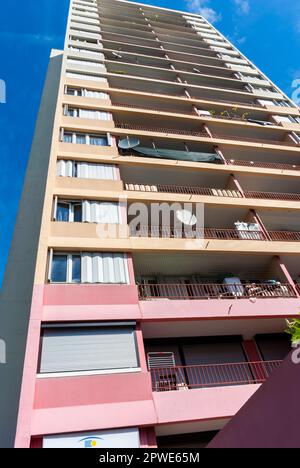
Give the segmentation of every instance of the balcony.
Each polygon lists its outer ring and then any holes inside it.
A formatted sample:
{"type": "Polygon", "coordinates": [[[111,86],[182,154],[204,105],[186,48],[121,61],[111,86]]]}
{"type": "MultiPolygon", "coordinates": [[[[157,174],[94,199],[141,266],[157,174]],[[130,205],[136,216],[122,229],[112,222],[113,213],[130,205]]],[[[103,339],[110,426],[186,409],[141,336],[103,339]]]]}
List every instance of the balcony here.
{"type": "Polygon", "coordinates": [[[277,368],[281,365],[282,361],[271,361],[245,362],[239,363],[217,364],[166,367],[151,369],[152,389],[154,392],[177,391],[215,387],[222,387],[238,385],[247,385],[260,384],[264,383],[277,368]]]}
{"type": "MultiPolygon", "coordinates": [[[[217,133],[213,131],[210,132],[211,136],[207,131],[195,131],[182,129],[182,125],[179,124],[177,128],[149,126],[142,126],[131,123],[115,122],[115,127],[118,129],[127,130],[131,130],[131,133],[137,135],[146,133],[161,133],[168,137],[170,135],[180,135],[195,138],[204,138],[218,140],[226,140],[238,143],[245,143],[249,142],[251,144],[290,147],[296,148],[296,143],[290,140],[284,139],[274,139],[275,133],[267,135],[271,139],[262,139],[260,135],[266,135],[266,133],[260,133],[260,131],[255,132],[249,128],[243,131],[239,128],[238,131],[238,135],[231,130],[227,134],[223,132],[226,128],[222,128],[223,133],[217,133]],[[247,135],[251,135],[251,133],[257,135],[252,137],[247,135]]],[[[211,130],[212,125],[210,124],[209,126],[211,130]]],[[[190,127],[193,126],[191,122],[190,127]]],[[[193,124],[197,126],[197,123],[193,124]]]]}
{"type": "Polygon", "coordinates": [[[173,284],[169,283],[165,284],[160,284],[152,282],[149,284],[142,284],[138,285],[139,295],[139,299],[143,301],[160,299],[183,300],[218,299],[246,299],[257,298],[261,299],[268,298],[295,298],[296,296],[294,289],[289,283],[284,284],[279,281],[272,280],[268,283],[241,282],[237,283],[231,282],[230,284],[196,283],[189,282],[188,280],[183,284],[173,284]]]}

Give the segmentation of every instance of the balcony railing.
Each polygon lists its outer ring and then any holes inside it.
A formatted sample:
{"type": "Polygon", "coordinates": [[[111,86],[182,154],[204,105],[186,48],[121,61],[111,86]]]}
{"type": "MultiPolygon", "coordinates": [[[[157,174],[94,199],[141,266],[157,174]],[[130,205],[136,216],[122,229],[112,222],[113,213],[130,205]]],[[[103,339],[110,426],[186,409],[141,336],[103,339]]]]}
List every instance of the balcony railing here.
{"type": "MultiPolygon", "coordinates": [[[[130,236],[135,237],[169,238],[182,238],[209,239],[232,240],[250,240],[267,241],[266,237],[262,231],[254,231],[230,229],[206,228],[198,228],[194,229],[190,228],[181,228],[162,226],[140,226],[138,229],[134,226],[130,226],[130,236]]],[[[299,234],[299,241],[300,239],[300,232],[299,234]]],[[[277,233],[279,238],[279,233],[277,233]]]]}
{"type": "Polygon", "coordinates": [[[120,123],[116,122],[115,127],[120,129],[141,131],[145,132],[171,134],[182,135],[203,138],[226,139],[224,140],[243,141],[253,143],[274,145],[289,146],[294,146],[297,144],[291,141],[267,140],[258,138],[232,135],[227,135],[221,134],[211,133],[211,137],[207,132],[203,131],[193,131],[178,129],[174,129],[158,127],[147,126],[143,126],[132,124],[120,123]]]}
{"type": "Polygon", "coordinates": [[[273,192],[247,191],[242,192],[238,190],[219,189],[211,188],[196,187],[168,185],[164,185],[158,184],[154,185],[144,184],[135,184],[125,183],[125,190],[130,191],[152,192],[171,193],[185,195],[208,196],[239,198],[249,198],[269,200],[296,201],[300,201],[300,194],[296,194],[273,192]]]}
{"type": "Polygon", "coordinates": [[[265,168],[268,169],[290,170],[300,170],[300,165],[296,165],[279,163],[272,163],[257,161],[247,161],[239,160],[227,159],[226,162],[227,164],[232,165],[251,167],[265,168]]]}
{"type": "Polygon", "coordinates": [[[262,231],[255,231],[231,229],[209,228],[179,228],[168,226],[155,226],[151,225],[138,227],[130,225],[130,236],[133,237],[169,238],[200,239],[237,240],[271,241],[288,242],[300,242],[300,231],[267,231],[267,235],[262,231]]]}
{"type": "Polygon", "coordinates": [[[295,291],[291,284],[285,283],[276,282],[272,283],[266,283],[224,284],[202,283],[162,284],[138,284],[139,298],[141,301],[163,299],[178,300],[191,300],[214,299],[231,299],[270,298],[291,298],[296,297],[295,291]]]}
{"type": "Polygon", "coordinates": [[[269,376],[281,365],[282,361],[258,361],[256,362],[230,363],[226,364],[215,364],[184,366],[168,367],[151,369],[152,387],[155,392],[167,391],[175,391],[213,387],[256,384],[260,384],[266,381],[269,376]]]}
{"type": "Polygon", "coordinates": [[[296,231],[268,231],[269,238],[273,241],[277,241],[288,242],[286,241],[299,242],[300,240],[300,232],[296,231]]]}
{"type": "Polygon", "coordinates": [[[168,110],[150,106],[140,106],[136,104],[132,104],[112,103],[113,106],[133,109],[137,109],[153,111],[158,112],[171,113],[182,114],[197,117],[196,113],[192,111],[184,111],[179,108],[175,111],[176,110],[168,110]]]}
{"type": "Polygon", "coordinates": [[[144,126],[142,126],[131,124],[120,123],[116,122],[115,125],[116,128],[124,129],[129,130],[145,131],[157,133],[164,133],[169,134],[184,135],[198,137],[210,138],[209,134],[205,131],[201,132],[197,132],[184,130],[180,129],[166,129],[158,127],[144,126]]]}
{"type": "Polygon", "coordinates": [[[274,200],[293,201],[300,201],[300,194],[271,192],[250,191],[244,191],[244,196],[247,198],[263,199],[270,200],[274,200]]]}
{"type": "Polygon", "coordinates": [[[227,197],[231,197],[241,198],[243,197],[241,192],[237,190],[216,189],[199,187],[182,186],[172,185],[164,185],[158,184],[154,185],[144,184],[139,184],[125,183],[125,190],[130,191],[152,192],[169,193],[188,195],[210,196],[227,197]]]}

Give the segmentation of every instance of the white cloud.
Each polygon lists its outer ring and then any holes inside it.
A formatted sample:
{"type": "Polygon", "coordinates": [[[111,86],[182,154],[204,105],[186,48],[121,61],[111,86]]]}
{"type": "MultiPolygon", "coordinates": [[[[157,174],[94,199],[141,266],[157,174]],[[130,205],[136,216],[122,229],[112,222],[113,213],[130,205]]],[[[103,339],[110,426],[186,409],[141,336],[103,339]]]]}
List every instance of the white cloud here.
{"type": "Polygon", "coordinates": [[[248,14],[250,11],[250,7],[249,0],[234,0],[234,2],[238,8],[238,12],[242,14],[248,14]]]}
{"type": "Polygon", "coordinates": [[[216,12],[210,5],[210,0],[186,0],[189,11],[193,12],[193,13],[201,15],[206,18],[206,19],[212,23],[214,23],[220,20],[221,19],[221,15],[216,12]]]}

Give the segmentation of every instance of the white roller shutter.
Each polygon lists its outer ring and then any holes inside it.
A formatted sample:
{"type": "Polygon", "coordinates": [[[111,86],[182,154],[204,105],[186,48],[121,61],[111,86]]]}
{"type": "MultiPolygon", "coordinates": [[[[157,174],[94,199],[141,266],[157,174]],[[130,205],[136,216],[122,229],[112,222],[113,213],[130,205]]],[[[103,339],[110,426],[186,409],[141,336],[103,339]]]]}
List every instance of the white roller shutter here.
{"type": "Polygon", "coordinates": [[[129,277],[127,257],[124,253],[108,253],[82,253],[82,283],[86,283],[115,284],[129,284],[129,277]]]}
{"type": "Polygon", "coordinates": [[[114,165],[104,164],[100,164],[86,163],[78,163],[77,168],[77,174],[78,178],[96,179],[103,180],[116,180],[117,177],[116,168],[114,165]]]}
{"type": "Polygon", "coordinates": [[[42,347],[40,369],[40,373],[76,372],[127,369],[133,369],[138,367],[138,362],[135,337],[135,330],[133,326],[110,326],[108,327],[96,326],[71,327],[56,327],[44,329],[42,340],[42,347]]]}
{"type": "Polygon", "coordinates": [[[120,221],[119,216],[119,203],[108,202],[88,201],[83,201],[82,208],[82,221],[92,223],[115,224],[119,224],[120,221]]]}
{"type": "Polygon", "coordinates": [[[60,160],[57,163],[57,169],[56,173],[58,177],[73,177],[74,173],[74,161],[60,160]]]}

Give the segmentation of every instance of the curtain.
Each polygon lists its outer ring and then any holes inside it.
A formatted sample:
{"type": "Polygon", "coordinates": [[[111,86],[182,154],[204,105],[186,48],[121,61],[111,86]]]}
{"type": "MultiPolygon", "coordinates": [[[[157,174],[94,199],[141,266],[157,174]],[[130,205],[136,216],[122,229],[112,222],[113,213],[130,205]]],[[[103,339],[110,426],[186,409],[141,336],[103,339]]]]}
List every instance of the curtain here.
{"type": "Polygon", "coordinates": [[[116,180],[116,168],[114,165],[104,164],[100,164],[86,163],[80,162],[77,166],[77,174],[78,178],[94,179],[105,180],[116,180]]]}
{"type": "Polygon", "coordinates": [[[92,98],[104,99],[108,99],[109,97],[109,95],[108,94],[104,92],[92,91],[84,89],[82,94],[84,98],[85,97],[92,98]]]}
{"type": "Polygon", "coordinates": [[[108,202],[88,201],[83,201],[82,208],[82,221],[91,223],[116,224],[120,224],[119,213],[119,203],[108,202]]]}
{"type": "Polygon", "coordinates": [[[82,283],[120,284],[129,284],[129,276],[127,258],[126,254],[118,253],[82,253],[82,283]]]}
{"type": "Polygon", "coordinates": [[[82,118],[97,120],[103,120],[107,121],[111,120],[111,114],[108,112],[97,111],[93,110],[81,109],[79,111],[79,117],[82,118]]]}
{"type": "Polygon", "coordinates": [[[133,326],[89,327],[71,327],[53,328],[49,328],[44,330],[42,341],[42,348],[40,369],[40,373],[72,372],[138,368],[138,362],[135,338],[135,330],[133,326]]]}
{"type": "Polygon", "coordinates": [[[76,79],[94,81],[103,82],[108,84],[108,82],[106,78],[94,75],[87,75],[78,73],[68,72],[67,71],[66,76],[71,77],[76,79]]]}
{"type": "Polygon", "coordinates": [[[57,163],[57,168],[56,175],[59,177],[73,177],[74,173],[74,165],[75,167],[74,161],[60,160],[57,163]]]}

